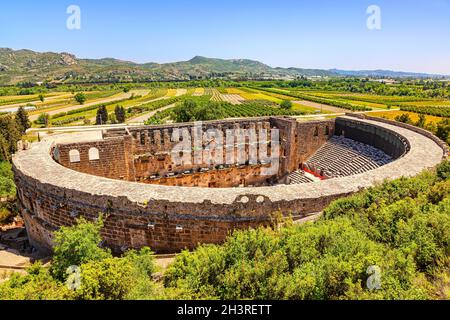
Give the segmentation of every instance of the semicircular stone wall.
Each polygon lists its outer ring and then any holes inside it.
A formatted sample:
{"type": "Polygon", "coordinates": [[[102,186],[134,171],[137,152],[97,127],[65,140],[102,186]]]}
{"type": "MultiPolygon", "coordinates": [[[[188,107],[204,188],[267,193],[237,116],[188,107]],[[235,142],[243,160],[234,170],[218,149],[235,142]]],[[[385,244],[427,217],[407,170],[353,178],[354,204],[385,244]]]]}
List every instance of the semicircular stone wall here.
{"type": "MultiPolygon", "coordinates": [[[[251,169],[252,174],[239,173],[242,179],[238,181],[227,181],[231,185],[245,185],[245,188],[213,186],[209,187],[167,186],[146,181],[157,170],[167,170],[166,160],[160,151],[172,147],[167,139],[174,127],[183,125],[155,127],[140,127],[108,131],[101,134],[83,133],[55,135],[33,144],[30,149],[16,153],[12,159],[21,210],[32,245],[41,250],[52,250],[52,233],[60,227],[74,224],[77,218],[82,217],[93,220],[103,213],[104,225],[102,232],[104,244],[119,252],[129,248],[149,246],[156,252],[165,253],[195,248],[199,243],[222,243],[232,230],[271,224],[273,216],[279,213],[300,217],[320,211],[332,201],[388,179],[414,175],[441,162],[447,152],[445,145],[426,131],[406,126],[401,127],[387,120],[364,119],[354,116],[346,116],[332,120],[301,123],[289,118],[263,118],[205,123],[205,125],[223,128],[234,127],[263,127],[280,129],[281,152],[280,167],[271,179],[280,179],[287,173],[296,169],[335,133],[375,146],[397,159],[380,168],[357,175],[305,184],[267,186],[268,181],[252,179],[257,166],[251,169]],[[152,161],[144,162],[149,158],[160,156],[161,167],[153,166],[152,161]]],[[[208,184],[215,181],[218,169],[208,179],[208,184]]],[[[195,180],[190,179],[188,185],[195,184],[195,180]]],[[[197,169],[183,167],[178,170],[197,169]]],[[[219,175],[219,180],[225,179],[219,175]]]]}

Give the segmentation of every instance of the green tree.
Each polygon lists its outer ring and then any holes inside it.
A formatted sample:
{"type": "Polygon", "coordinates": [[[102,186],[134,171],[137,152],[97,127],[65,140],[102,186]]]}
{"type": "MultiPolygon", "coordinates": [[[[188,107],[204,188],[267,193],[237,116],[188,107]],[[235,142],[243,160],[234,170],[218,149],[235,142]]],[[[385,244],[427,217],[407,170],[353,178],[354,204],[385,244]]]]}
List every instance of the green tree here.
{"type": "Polygon", "coordinates": [[[19,107],[18,111],[16,113],[15,118],[18,125],[22,134],[25,134],[26,130],[30,128],[31,126],[31,124],[29,120],[27,111],[22,107],[19,107]]]}
{"type": "Polygon", "coordinates": [[[50,126],[49,125],[49,121],[50,117],[49,114],[45,113],[43,113],[39,115],[37,120],[36,121],[37,124],[44,125],[46,127],[50,126]]]}
{"type": "Polygon", "coordinates": [[[418,121],[415,124],[415,126],[422,128],[425,128],[426,122],[426,116],[424,114],[420,114],[419,117],[418,121]]]}
{"type": "MultiPolygon", "coordinates": [[[[0,161],[0,197],[12,196],[16,194],[16,190],[13,178],[13,174],[11,166],[11,164],[5,161],[0,161]]],[[[1,155],[0,153],[0,157],[1,159],[1,155]]]]}
{"type": "Polygon", "coordinates": [[[96,121],[96,125],[102,125],[107,124],[108,118],[108,112],[105,105],[101,105],[97,110],[96,121]]]}
{"type": "Polygon", "coordinates": [[[395,117],[395,119],[396,121],[408,124],[413,124],[413,122],[410,117],[409,114],[405,114],[407,113],[400,115],[395,117]]]}
{"type": "Polygon", "coordinates": [[[197,101],[193,99],[187,99],[181,103],[176,106],[173,110],[174,116],[176,122],[203,121],[221,119],[225,117],[224,107],[226,103],[215,102],[211,101],[197,101]]]}
{"type": "Polygon", "coordinates": [[[22,275],[16,273],[7,281],[0,285],[0,300],[50,300],[73,299],[73,292],[69,290],[65,283],[59,281],[53,278],[48,269],[43,268],[41,263],[38,262],[27,268],[27,275],[22,275]]]}
{"type": "Polygon", "coordinates": [[[116,118],[116,117],[115,113],[112,113],[108,115],[108,123],[113,124],[117,124],[118,122],[116,118]]]}
{"type": "Polygon", "coordinates": [[[450,119],[445,119],[437,123],[436,132],[436,136],[437,136],[442,140],[448,143],[450,143],[450,119]]]}
{"type": "Polygon", "coordinates": [[[292,102],[288,100],[285,100],[281,102],[280,107],[281,108],[285,110],[290,110],[294,107],[293,106],[292,102]]]}
{"type": "Polygon", "coordinates": [[[76,102],[77,102],[82,105],[83,104],[84,104],[87,99],[86,95],[84,93],[80,92],[76,94],[75,94],[74,98],[76,102]]]}
{"type": "Polygon", "coordinates": [[[445,161],[440,165],[438,166],[437,171],[437,175],[439,179],[444,180],[450,180],[450,161],[445,161]]]}
{"type": "Polygon", "coordinates": [[[11,156],[9,150],[9,145],[7,141],[4,136],[0,133],[0,161],[5,161],[3,162],[9,161],[11,156]]]}
{"type": "Polygon", "coordinates": [[[52,273],[56,279],[63,281],[67,278],[66,270],[70,266],[80,266],[84,263],[92,261],[98,261],[111,257],[110,251],[99,247],[101,240],[100,231],[104,225],[101,217],[94,223],[88,222],[83,218],[77,219],[77,224],[71,227],[62,227],[54,233],[54,254],[51,269],[52,273]]]}
{"type": "Polygon", "coordinates": [[[38,97],[41,102],[44,102],[45,100],[45,98],[43,94],[39,94],[39,96],[38,97]]]}
{"type": "Polygon", "coordinates": [[[16,121],[9,113],[5,115],[0,115],[0,135],[3,139],[0,138],[0,154],[3,160],[9,161],[11,155],[17,151],[17,143],[21,138],[21,134],[20,129],[16,121]]]}
{"type": "Polygon", "coordinates": [[[50,269],[44,268],[38,263],[28,268],[26,276],[17,274],[7,281],[0,285],[0,299],[25,299],[30,300],[53,299],[99,300],[136,299],[154,299],[159,297],[164,298],[165,294],[162,287],[153,282],[152,276],[156,270],[153,253],[149,248],[143,248],[138,251],[130,250],[121,257],[112,257],[110,251],[99,247],[101,223],[101,218],[96,222],[88,222],[83,219],[79,219],[76,225],[69,227],[64,227],[55,232],[55,255],[50,269]],[[80,286],[74,290],[70,290],[66,283],[68,275],[66,271],[69,266],[78,266],[80,271],[80,286]]]}
{"type": "Polygon", "coordinates": [[[124,107],[117,105],[115,108],[115,115],[118,122],[119,123],[124,123],[126,120],[126,113],[124,107]]]}
{"type": "Polygon", "coordinates": [[[125,259],[115,258],[110,257],[101,259],[91,260],[81,265],[81,287],[75,291],[75,294],[78,299],[87,300],[117,300],[124,299],[126,295],[132,286],[133,281],[132,274],[132,270],[133,266],[125,259]]]}

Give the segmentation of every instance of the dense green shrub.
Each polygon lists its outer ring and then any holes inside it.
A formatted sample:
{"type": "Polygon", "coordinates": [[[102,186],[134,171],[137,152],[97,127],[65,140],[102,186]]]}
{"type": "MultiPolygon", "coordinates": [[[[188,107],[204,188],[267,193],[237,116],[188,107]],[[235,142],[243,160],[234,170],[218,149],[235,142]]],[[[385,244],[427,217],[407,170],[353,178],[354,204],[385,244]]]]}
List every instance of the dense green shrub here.
{"type": "Polygon", "coordinates": [[[314,224],[287,227],[278,232],[268,229],[261,229],[250,231],[238,231],[222,246],[204,245],[190,254],[186,252],[179,256],[166,273],[166,286],[179,288],[191,293],[192,297],[203,298],[238,299],[341,299],[350,297],[355,298],[355,292],[364,294],[366,298],[407,299],[429,297],[426,288],[415,288],[415,282],[420,279],[428,283],[421,274],[416,272],[413,260],[406,257],[400,251],[387,249],[381,244],[369,239],[364,233],[353,227],[350,219],[343,217],[330,221],[321,221],[314,224]],[[382,289],[378,291],[367,290],[366,283],[368,278],[367,269],[374,265],[379,266],[383,272],[382,289]]]}
{"type": "Polygon", "coordinates": [[[16,191],[16,189],[13,178],[13,174],[11,166],[11,164],[7,162],[0,162],[0,197],[10,197],[15,195],[16,191]]]}
{"type": "Polygon", "coordinates": [[[314,223],[287,226],[279,230],[263,229],[247,231],[236,231],[223,246],[203,245],[192,253],[183,252],[166,272],[165,284],[169,288],[178,288],[194,297],[210,297],[224,299],[427,299],[436,297],[442,290],[441,279],[446,279],[450,251],[450,180],[444,180],[448,176],[449,166],[447,161],[438,167],[437,174],[426,172],[414,178],[403,178],[373,187],[347,198],[335,201],[325,210],[322,218],[314,223]],[[367,285],[370,275],[367,269],[376,265],[381,271],[381,289],[372,291],[367,285]]]}
{"type": "Polygon", "coordinates": [[[2,284],[0,284],[0,300],[54,300],[69,299],[73,298],[72,293],[64,283],[58,281],[51,276],[50,272],[39,263],[36,263],[27,269],[27,275],[22,275],[15,273],[9,280],[2,284]]]}
{"type": "Polygon", "coordinates": [[[182,299],[427,299],[435,298],[448,299],[448,277],[450,246],[450,165],[445,161],[435,173],[425,172],[415,178],[403,178],[381,184],[344,199],[333,202],[318,221],[298,225],[287,221],[283,227],[235,231],[223,245],[202,245],[192,252],[185,251],[178,255],[165,273],[164,287],[151,279],[156,270],[151,250],[147,248],[137,251],[130,251],[120,258],[113,258],[109,251],[99,247],[102,220],[91,224],[81,219],[76,226],[59,230],[55,237],[55,255],[50,272],[36,264],[25,277],[16,275],[0,286],[0,299],[154,299],[159,298],[182,299]],[[80,266],[81,287],[72,292],[64,285],[67,267],[73,265],[80,266]],[[374,276],[371,270],[380,270],[379,288],[370,288],[374,276]]]}
{"type": "Polygon", "coordinates": [[[287,110],[291,110],[293,107],[293,103],[291,101],[287,100],[283,100],[280,105],[281,108],[287,110]]]}
{"type": "Polygon", "coordinates": [[[84,218],[80,218],[77,222],[77,224],[71,227],[62,227],[54,233],[54,237],[53,241],[55,246],[53,260],[51,270],[56,279],[63,280],[67,278],[66,268],[74,265],[79,266],[84,263],[92,261],[99,261],[111,257],[110,251],[99,247],[101,241],[100,231],[103,226],[102,219],[99,217],[97,222],[88,224],[84,218]]]}
{"type": "MultiPolygon", "coordinates": [[[[144,248],[139,251],[132,250],[125,253],[123,257],[114,258],[108,250],[99,247],[100,231],[103,225],[101,219],[94,223],[81,219],[72,227],[64,227],[55,233],[55,254],[50,269],[45,268],[39,263],[33,265],[27,270],[28,274],[24,275],[15,274],[7,281],[0,285],[0,299],[25,299],[29,300],[52,299],[72,299],[95,300],[128,299],[152,299],[156,297],[165,298],[166,293],[152,281],[152,276],[156,269],[153,254],[149,248],[144,248]],[[80,280],[79,285],[71,289],[66,282],[69,276],[66,269],[72,266],[78,267],[80,280]]],[[[181,296],[175,289],[167,294],[181,296]]]]}
{"type": "Polygon", "coordinates": [[[110,257],[99,260],[93,260],[81,265],[81,285],[79,289],[75,290],[74,294],[78,299],[87,300],[115,300],[124,299],[129,289],[132,282],[132,265],[127,261],[123,259],[119,259],[110,257]]]}
{"type": "Polygon", "coordinates": [[[74,100],[80,104],[80,105],[84,104],[84,103],[87,99],[85,94],[81,92],[78,93],[74,95],[74,100]]]}
{"type": "Polygon", "coordinates": [[[180,103],[173,110],[174,117],[176,122],[205,121],[225,118],[226,114],[220,102],[216,102],[210,101],[203,103],[193,99],[188,99],[180,103]]]}
{"type": "Polygon", "coordinates": [[[450,161],[444,161],[437,169],[437,177],[442,180],[448,180],[450,177],[450,161]]]}

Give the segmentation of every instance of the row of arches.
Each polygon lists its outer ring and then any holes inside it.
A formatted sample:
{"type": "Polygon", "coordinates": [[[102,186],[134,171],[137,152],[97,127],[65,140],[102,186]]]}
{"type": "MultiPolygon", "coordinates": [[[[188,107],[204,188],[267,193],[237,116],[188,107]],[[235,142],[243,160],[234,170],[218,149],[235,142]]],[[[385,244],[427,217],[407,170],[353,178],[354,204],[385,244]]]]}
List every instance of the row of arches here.
{"type": "MultiPolygon", "coordinates": [[[[78,150],[74,149],[69,151],[69,160],[71,163],[75,163],[80,162],[80,153],[78,150]]],[[[100,158],[98,149],[94,147],[93,147],[88,150],[89,161],[93,161],[101,159],[100,158]]]]}

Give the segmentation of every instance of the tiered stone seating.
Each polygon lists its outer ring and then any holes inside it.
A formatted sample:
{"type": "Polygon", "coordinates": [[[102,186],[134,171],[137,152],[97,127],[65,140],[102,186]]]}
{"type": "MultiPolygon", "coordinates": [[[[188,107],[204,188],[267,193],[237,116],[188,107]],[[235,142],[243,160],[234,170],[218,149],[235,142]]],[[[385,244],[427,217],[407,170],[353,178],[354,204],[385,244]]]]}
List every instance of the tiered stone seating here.
{"type": "Polygon", "coordinates": [[[340,177],[354,175],[375,169],[392,161],[391,157],[387,155],[382,151],[373,147],[353,140],[338,136],[334,136],[311,157],[305,164],[308,169],[318,173],[327,178],[340,177]]]}
{"type": "Polygon", "coordinates": [[[313,180],[306,176],[304,172],[302,171],[294,171],[296,172],[292,172],[288,177],[288,180],[287,184],[297,184],[308,183],[313,182],[313,180]]]}

